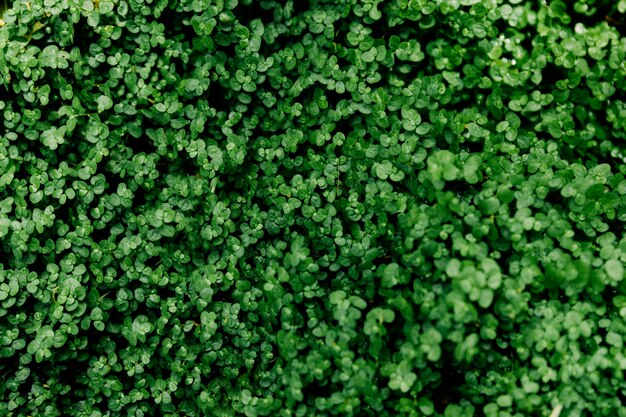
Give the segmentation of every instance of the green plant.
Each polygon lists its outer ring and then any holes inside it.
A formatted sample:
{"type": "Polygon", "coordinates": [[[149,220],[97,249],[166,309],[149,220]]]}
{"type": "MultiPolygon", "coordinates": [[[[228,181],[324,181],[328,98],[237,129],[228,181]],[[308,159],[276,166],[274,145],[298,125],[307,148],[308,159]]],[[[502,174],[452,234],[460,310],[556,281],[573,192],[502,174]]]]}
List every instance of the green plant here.
{"type": "Polygon", "coordinates": [[[3,10],[0,38],[0,415],[13,416],[489,416],[623,416],[625,356],[626,162],[622,140],[626,139],[624,1],[410,0],[279,1],[275,0],[16,0],[3,10]]]}

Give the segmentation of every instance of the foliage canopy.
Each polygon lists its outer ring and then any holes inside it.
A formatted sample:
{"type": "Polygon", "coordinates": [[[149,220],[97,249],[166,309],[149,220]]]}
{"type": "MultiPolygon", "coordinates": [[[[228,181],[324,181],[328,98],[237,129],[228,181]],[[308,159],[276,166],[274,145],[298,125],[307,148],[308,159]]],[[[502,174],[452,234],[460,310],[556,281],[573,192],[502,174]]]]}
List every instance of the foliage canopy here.
{"type": "Polygon", "coordinates": [[[129,416],[425,416],[470,417],[548,416],[556,408],[565,416],[625,416],[626,248],[626,71],[625,0],[332,0],[16,0],[3,12],[0,44],[0,416],[82,417],[129,416]]]}

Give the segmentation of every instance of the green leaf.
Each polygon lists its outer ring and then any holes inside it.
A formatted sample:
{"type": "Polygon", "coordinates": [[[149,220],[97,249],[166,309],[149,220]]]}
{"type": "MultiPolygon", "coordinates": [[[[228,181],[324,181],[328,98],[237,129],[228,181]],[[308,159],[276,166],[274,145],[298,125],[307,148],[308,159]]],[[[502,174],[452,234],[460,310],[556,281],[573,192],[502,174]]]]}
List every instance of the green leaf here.
{"type": "Polygon", "coordinates": [[[403,128],[409,131],[415,131],[417,127],[421,124],[421,117],[417,110],[410,108],[402,107],[401,112],[403,128]]]}
{"type": "Polygon", "coordinates": [[[400,271],[399,265],[395,263],[391,263],[384,268],[381,284],[384,287],[390,288],[399,283],[398,278],[400,271]]]}
{"type": "Polygon", "coordinates": [[[491,197],[486,199],[480,200],[478,205],[480,209],[484,215],[491,215],[497,213],[500,207],[500,201],[495,197],[491,197]]]}
{"type": "Polygon", "coordinates": [[[206,148],[207,154],[210,159],[210,163],[209,165],[210,169],[216,170],[216,171],[220,169],[224,162],[223,158],[223,154],[221,150],[216,146],[211,145],[206,148]]]}
{"type": "Polygon", "coordinates": [[[446,408],[444,412],[444,416],[447,417],[463,417],[463,410],[459,405],[453,404],[449,404],[446,408]]]}
{"type": "Polygon", "coordinates": [[[475,184],[479,182],[481,177],[480,174],[480,168],[482,164],[482,157],[479,155],[472,155],[467,159],[463,165],[463,176],[469,184],[475,184]]]}
{"type": "Polygon", "coordinates": [[[52,150],[56,150],[61,143],[62,145],[65,141],[64,137],[66,130],[65,126],[59,128],[53,127],[49,129],[44,131],[41,136],[43,142],[48,148],[52,150]]]}
{"type": "Polygon", "coordinates": [[[446,181],[452,181],[456,180],[460,171],[456,166],[456,156],[449,151],[445,150],[440,150],[429,156],[427,161],[428,171],[436,181],[443,179],[446,181]]]}
{"type": "Polygon", "coordinates": [[[90,0],[83,0],[82,3],[82,9],[89,12],[94,10],[94,5],[92,1],[90,0]]]}
{"type": "Polygon", "coordinates": [[[390,161],[385,161],[382,163],[375,163],[374,166],[374,171],[375,173],[380,179],[385,180],[391,175],[392,175],[394,171],[394,167],[390,161]]]}
{"type": "Polygon", "coordinates": [[[333,304],[338,304],[346,298],[346,292],[342,290],[338,290],[331,293],[330,293],[329,297],[329,301],[333,304]]]}
{"type": "Polygon", "coordinates": [[[113,1],[109,0],[100,0],[98,3],[98,9],[101,14],[107,14],[111,13],[114,9],[114,5],[113,1]]]}
{"type": "Polygon", "coordinates": [[[483,289],[480,291],[480,295],[478,300],[478,304],[483,308],[487,308],[492,304],[494,296],[494,292],[490,289],[483,289]]]}
{"type": "Polygon", "coordinates": [[[376,48],[372,47],[367,51],[363,53],[362,57],[363,61],[369,63],[369,62],[373,62],[376,58],[377,52],[376,48]]]}
{"type": "Polygon", "coordinates": [[[610,278],[616,281],[621,281],[624,277],[624,269],[623,265],[620,261],[615,259],[611,259],[606,262],[604,266],[606,272],[610,278]]]}
{"type": "Polygon", "coordinates": [[[613,302],[615,305],[617,307],[621,309],[626,307],[626,295],[619,295],[613,298],[613,302]]]}
{"type": "Polygon", "coordinates": [[[391,375],[389,383],[389,387],[393,390],[398,390],[404,393],[408,392],[416,381],[417,380],[417,376],[414,372],[410,371],[410,366],[404,362],[397,366],[396,371],[391,375]]]}
{"type": "Polygon", "coordinates": [[[98,112],[101,112],[109,109],[113,106],[113,102],[111,98],[105,95],[102,95],[98,97],[97,102],[98,108],[98,112]]]}
{"type": "Polygon", "coordinates": [[[446,273],[449,277],[453,278],[458,277],[461,271],[461,263],[458,259],[452,258],[448,263],[446,267],[446,273]]]}
{"type": "Polygon", "coordinates": [[[422,397],[418,402],[418,406],[420,411],[423,415],[428,416],[433,415],[435,412],[435,408],[433,402],[429,399],[422,397]]]}

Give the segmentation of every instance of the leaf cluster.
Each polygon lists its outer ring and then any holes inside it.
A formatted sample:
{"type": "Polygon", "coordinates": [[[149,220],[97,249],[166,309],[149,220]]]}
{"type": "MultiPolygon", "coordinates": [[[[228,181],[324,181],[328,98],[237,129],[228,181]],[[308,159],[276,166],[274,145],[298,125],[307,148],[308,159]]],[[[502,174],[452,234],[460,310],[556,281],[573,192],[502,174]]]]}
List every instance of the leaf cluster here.
{"type": "Polygon", "coordinates": [[[544,415],[561,408],[564,416],[624,415],[626,311],[626,176],[626,71],[626,41],[619,25],[625,1],[373,0],[259,0],[16,0],[2,14],[0,46],[0,416],[380,416],[510,417],[544,415]]]}

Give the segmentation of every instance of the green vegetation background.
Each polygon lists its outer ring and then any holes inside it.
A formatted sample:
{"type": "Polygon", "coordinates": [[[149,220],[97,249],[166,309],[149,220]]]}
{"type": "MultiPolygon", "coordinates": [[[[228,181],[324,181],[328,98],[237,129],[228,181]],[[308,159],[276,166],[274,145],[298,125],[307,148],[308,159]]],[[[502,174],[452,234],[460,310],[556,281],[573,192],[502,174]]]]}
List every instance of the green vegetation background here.
{"type": "Polygon", "coordinates": [[[189,416],[364,416],[527,417],[624,416],[626,285],[624,281],[626,206],[626,75],[625,0],[332,0],[180,0],[20,0],[7,3],[0,24],[0,416],[189,416]]]}

